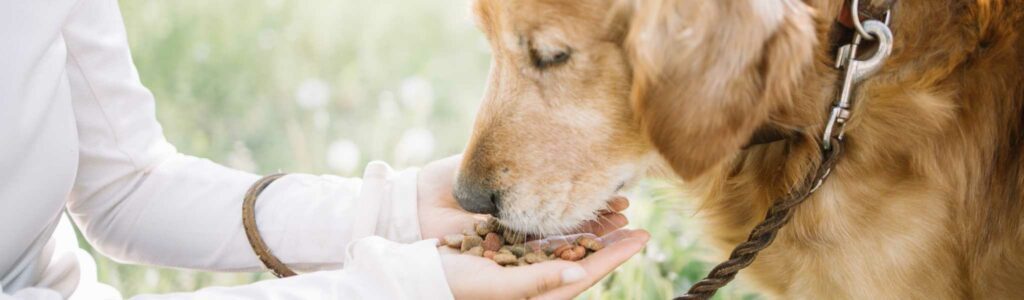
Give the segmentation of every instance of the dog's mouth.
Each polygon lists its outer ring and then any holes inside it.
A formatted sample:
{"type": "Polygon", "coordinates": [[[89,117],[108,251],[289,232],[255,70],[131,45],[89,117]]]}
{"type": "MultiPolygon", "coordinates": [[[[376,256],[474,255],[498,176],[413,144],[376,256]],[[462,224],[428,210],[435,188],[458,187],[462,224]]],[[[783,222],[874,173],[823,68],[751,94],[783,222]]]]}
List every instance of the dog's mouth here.
{"type": "Polygon", "coordinates": [[[603,198],[594,209],[580,210],[571,204],[555,210],[563,211],[562,215],[567,217],[552,217],[548,214],[538,211],[516,213],[502,212],[496,218],[500,225],[512,231],[524,236],[529,240],[579,233],[588,223],[598,221],[602,213],[609,211],[611,206],[611,201],[619,197],[621,191],[630,185],[631,180],[621,180],[603,198]]]}

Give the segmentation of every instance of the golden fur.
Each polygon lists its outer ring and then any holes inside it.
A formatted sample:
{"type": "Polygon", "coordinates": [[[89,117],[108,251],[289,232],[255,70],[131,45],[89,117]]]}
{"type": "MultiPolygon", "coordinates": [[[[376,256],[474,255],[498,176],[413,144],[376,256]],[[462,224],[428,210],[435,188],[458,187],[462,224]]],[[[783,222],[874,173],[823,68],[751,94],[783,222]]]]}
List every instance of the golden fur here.
{"type": "MultiPolygon", "coordinates": [[[[499,218],[515,229],[544,234],[558,233],[594,216],[621,184],[663,164],[685,180],[683,186],[696,194],[711,239],[724,251],[742,241],[775,199],[800,180],[818,160],[818,137],[837,88],[838,71],[831,68],[833,58],[828,35],[843,0],[622,0],[477,0],[473,6],[480,27],[488,37],[494,54],[490,82],[460,174],[460,180],[482,180],[501,193],[499,218]],[[767,125],[803,130],[805,136],[741,150],[757,128],[767,125]],[[567,52],[571,57],[562,64],[542,64],[552,54],[567,52]]],[[[826,185],[797,209],[792,220],[750,268],[740,273],[764,293],[778,298],[1007,299],[1024,296],[1024,36],[1024,1],[1014,0],[899,0],[892,23],[896,47],[881,71],[859,87],[843,155],[826,185]]]]}

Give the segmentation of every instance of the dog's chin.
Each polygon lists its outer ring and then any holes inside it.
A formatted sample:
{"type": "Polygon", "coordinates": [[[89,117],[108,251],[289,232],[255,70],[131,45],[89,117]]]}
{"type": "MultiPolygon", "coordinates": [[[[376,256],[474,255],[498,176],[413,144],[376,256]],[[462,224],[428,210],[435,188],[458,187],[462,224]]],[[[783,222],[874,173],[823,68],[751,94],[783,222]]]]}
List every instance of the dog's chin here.
{"type": "MultiPolygon", "coordinates": [[[[605,195],[594,197],[592,201],[564,201],[565,205],[557,207],[548,207],[542,210],[538,209],[515,211],[504,211],[498,215],[499,222],[504,226],[516,232],[535,237],[543,237],[563,235],[579,232],[582,226],[588,222],[598,220],[601,210],[607,209],[607,202],[615,197],[615,192],[605,195]]],[[[624,185],[616,185],[616,192],[624,185]]]]}
{"type": "MultiPolygon", "coordinates": [[[[517,203],[516,199],[547,199],[547,201],[529,204],[518,202],[525,205],[517,207],[508,207],[502,210],[497,218],[501,224],[514,231],[536,237],[543,237],[569,234],[577,232],[589,221],[596,221],[600,216],[600,211],[608,209],[608,202],[615,198],[621,191],[630,189],[646,171],[649,165],[646,158],[638,163],[632,163],[619,165],[610,169],[608,181],[595,185],[600,187],[590,192],[592,196],[586,197],[553,199],[539,196],[537,191],[521,191],[507,195],[509,203],[517,203]],[[527,207],[531,205],[538,207],[527,207]]],[[[567,183],[563,186],[571,186],[575,183],[567,183]]]]}
{"type": "MultiPolygon", "coordinates": [[[[509,216],[499,216],[499,222],[506,227],[516,232],[528,235],[534,237],[545,237],[569,234],[578,231],[581,225],[590,220],[590,218],[574,217],[576,218],[548,219],[539,219],[526,216],[521,216],[511,215],[509,216]]],[[[592,211],[586,215],[595,215],[592,211]]]]}

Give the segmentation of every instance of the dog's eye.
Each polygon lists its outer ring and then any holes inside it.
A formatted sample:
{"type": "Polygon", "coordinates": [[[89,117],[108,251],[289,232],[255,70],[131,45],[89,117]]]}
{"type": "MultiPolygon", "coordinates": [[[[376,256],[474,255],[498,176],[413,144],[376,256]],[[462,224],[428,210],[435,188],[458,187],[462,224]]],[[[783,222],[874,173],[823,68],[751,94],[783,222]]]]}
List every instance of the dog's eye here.
{"type": "Polygon", "coordinates": [[[531,61],[535,67],[541,70],[564,64],[569,60],[572,54],[572,48],[567,48],[562,50],[552,51],[548,53],[534,49],[530,50],[531,61]]]}

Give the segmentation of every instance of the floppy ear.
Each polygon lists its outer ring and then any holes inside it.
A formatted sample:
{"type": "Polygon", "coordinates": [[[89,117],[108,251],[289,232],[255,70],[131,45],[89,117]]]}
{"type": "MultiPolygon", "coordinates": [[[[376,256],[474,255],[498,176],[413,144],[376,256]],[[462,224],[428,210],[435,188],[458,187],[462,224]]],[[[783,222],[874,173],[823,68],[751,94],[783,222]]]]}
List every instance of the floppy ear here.
{"type": "Polygon", "coordinates": [[[672,166],[675,172],[685,179],[692,179],[737,153],[758,127],[766,123],[770,113],[790,104],[790,91],[811,62],[816,41],[814,21],[810,9],[799,0],[705,1],[696,0],[653,0],[637,2],[625,44],[634,71],[632,97],[632,105],[649,140],[672,166]]]}

